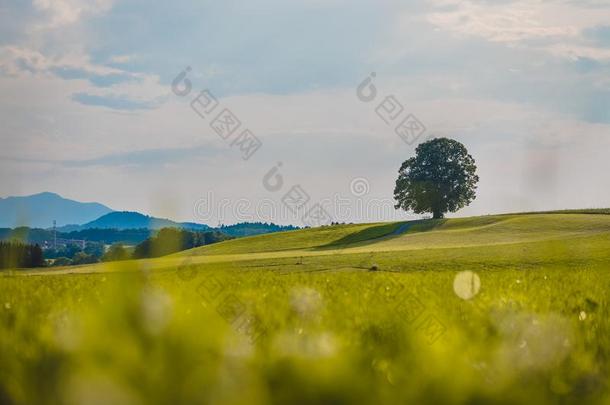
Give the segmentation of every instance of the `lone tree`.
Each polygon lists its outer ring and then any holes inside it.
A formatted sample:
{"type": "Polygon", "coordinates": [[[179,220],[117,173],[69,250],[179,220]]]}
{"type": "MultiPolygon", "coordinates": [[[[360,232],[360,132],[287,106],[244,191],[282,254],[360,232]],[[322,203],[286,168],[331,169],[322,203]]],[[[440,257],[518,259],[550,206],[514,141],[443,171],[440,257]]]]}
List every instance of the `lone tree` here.
{"type": "Polygon", "coordinates": [[[479,178],[476,174],[476,166],[474,160],[462,143],[446,138],[437,138],[421,144],[416,148],[416,156],[407,160],[401,165],[394,193],[396,202],[395,209],[411,210],[417,214],[431,212],[436,220],[442,218],[446,212],[454,212],[470,204],[476,197],[476,188],[479,178]]]}

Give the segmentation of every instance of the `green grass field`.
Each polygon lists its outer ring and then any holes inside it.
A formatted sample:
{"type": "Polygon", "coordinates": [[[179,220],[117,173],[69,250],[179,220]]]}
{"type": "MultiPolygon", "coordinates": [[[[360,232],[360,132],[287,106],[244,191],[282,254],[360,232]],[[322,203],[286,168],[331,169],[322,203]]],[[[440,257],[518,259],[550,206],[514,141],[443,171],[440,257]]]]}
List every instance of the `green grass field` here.
{"type": "Polygon", "coordinates": [[[0,272],[0,404],[355,404],[610,403],[610,311],[608,305],[610,286],[610,215],[599,212],[508,215],[428,221],[333,226],[231,240],[156,259],[44,270],[0,272]]]}

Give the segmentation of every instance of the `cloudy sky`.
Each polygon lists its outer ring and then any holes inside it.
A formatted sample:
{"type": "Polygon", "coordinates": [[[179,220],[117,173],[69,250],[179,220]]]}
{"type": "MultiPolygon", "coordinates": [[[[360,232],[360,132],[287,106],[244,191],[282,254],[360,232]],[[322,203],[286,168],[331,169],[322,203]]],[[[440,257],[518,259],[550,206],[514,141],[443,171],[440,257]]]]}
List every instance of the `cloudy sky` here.
{"type": "Polygon", "coordinates": [[[51,191],[76,200],[101,202],[117,210],[134,210],[158,216],[212,223],[251,219],[299,222],[273,214],[265,206],[275,204],[296,184],[331,211],[337,200],[350,202],[339,220],[393,219],[393,213],[369,208],[390,201],[400,163],[413,154],[415,145],[402,140],[376,112],[378,105],[391,95],[427,128],[421,139],[443,135],[463,142],[477,161],[481,178],[477,200],[457,215],[470,215],[529,210],[610,206],[610,0],[456,0],[402,1],[315,0],[195,1],[150,2],[141,0],[4,0],[0,5],[0,197],[51,191]],[[215,96],[221,108],[228,108],[263,145],[248,161],[231,139],[223,139],[209,127],[213,117],[200,117],[191,107],[191,101],[205,88],[215,96]],[[366,103],[356,96],[358,85],[374,72],[375,99],[366,103]],[[181,97],[172,91],[172,81],[188,66],[191,92],[181,97]],[[283,187],[275,192],[262,184],[266,174],[279,163],[283,187]]]}

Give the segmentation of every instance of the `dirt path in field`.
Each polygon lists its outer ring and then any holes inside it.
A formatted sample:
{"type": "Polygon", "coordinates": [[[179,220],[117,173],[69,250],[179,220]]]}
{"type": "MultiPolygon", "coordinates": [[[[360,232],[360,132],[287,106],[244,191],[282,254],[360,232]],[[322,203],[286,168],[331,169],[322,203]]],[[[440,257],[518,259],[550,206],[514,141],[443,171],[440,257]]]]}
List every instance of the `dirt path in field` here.
{"type": "Polygon", "coordinates": [[[384,237],[401,235],[402,234],[406,232],[412,227],[413,223],[413,222],[410,221],[403,224],[398,228],[394,231],[388,235],[384,236],[384,237]]]}

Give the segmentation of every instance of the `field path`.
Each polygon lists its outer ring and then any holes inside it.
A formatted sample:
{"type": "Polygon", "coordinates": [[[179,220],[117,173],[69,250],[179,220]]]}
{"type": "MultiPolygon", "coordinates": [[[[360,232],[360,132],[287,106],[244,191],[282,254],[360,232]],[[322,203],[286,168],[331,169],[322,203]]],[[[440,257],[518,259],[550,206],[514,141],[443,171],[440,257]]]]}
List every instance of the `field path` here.
{"type": "Polygon", "coordinates": [[[400,235],[406,232],[411,228],[414,223],[410,221],[403,224],[398,228],[387,236],[395,236],[400,235]]]}

